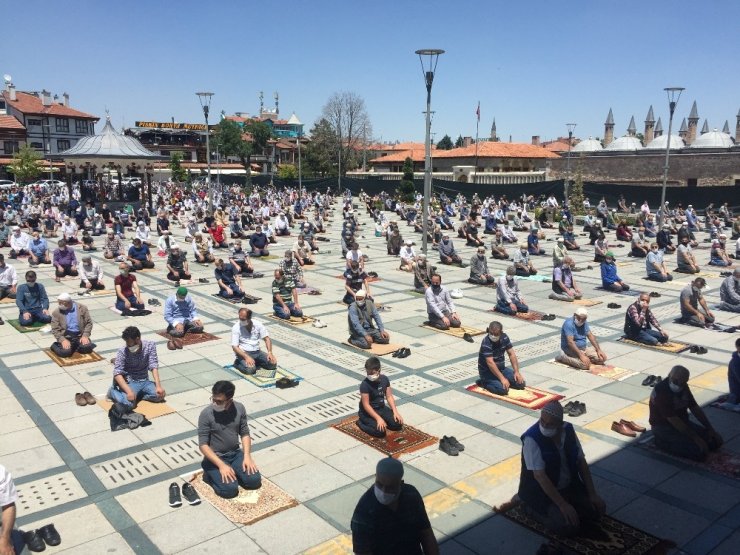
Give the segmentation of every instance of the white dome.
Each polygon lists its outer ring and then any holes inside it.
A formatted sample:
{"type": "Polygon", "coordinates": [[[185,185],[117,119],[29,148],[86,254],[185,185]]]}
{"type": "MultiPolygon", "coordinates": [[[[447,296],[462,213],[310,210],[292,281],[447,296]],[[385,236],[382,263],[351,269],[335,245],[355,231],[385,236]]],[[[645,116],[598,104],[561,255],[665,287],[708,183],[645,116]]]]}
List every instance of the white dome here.
{"type": "Polygon", "coordinates": [[[734,144],[730,135],[714,129],[714,130],[703,134],[697,138],[690,146],[690,148],[726,148],[730,147],[734,144]]]}
{"type": "Polygon", "coordinates": [[[597,140],[590,137],[588,139],[580,142],[572,148],[572,152],[591,152],[596,151],[603,150],[601,143],[597,140]]]}
{"type": "Polygon", "coordinates": [[[604,148],[605,150],[612,151],[631,151],[642,150],[643,147],[640,141],[637,137],[625,135],[615,140],[604,148]]]}
{"type": "MultiPolygon", "coordinates": [[[[647,150],[665,150],[668,145],[667,144],[668,135],[662,135],[655,138],[643,148],[647,150]]],[[[679,136],[674,133],[671,137],[670,146],[671,150],[677,150],[685,147],[685,141],[679,136]]]]}

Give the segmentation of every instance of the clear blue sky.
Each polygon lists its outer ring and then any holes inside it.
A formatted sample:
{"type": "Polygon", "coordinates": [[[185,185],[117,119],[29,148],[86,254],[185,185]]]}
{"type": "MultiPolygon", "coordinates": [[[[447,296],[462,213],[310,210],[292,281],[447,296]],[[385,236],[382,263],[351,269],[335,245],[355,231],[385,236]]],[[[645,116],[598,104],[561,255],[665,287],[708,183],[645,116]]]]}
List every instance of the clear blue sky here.
{"type": "Polygon", "coordinates": [[[481,102],[480,137],[488,136],[492,118],[496,118],[499,137],[528,142],[533,134],[545,140],[565,133],[565,122],[577,122],[576,136],[601,136],[608,109],[613,108],[616,124],[615,135],[623,134],[633,114],[640,131],[650,104],[667,129],[666,85],[687,87],[677,109],[676,126],[688,114],[692,101],[697,99],[700,117],[719,129],[728,118],[733,132],[740,103],[740,74],[737,54],[740,2],[729,0],[707,1],[664,0],[607,2],[589,0],[514,2],[449,0],[305,1],[102,1],[0,0],[3,17],[3,40],[0,73],[10,73],[19,90],[47,89],[57,94],[68,91],[74,107],[102,116],[107,106],[117,127],[140,120],[202,121],[196,90],[214,91],[212,113],[258,112],[258,91],[265,91],[266,105],[271,107],[273,90],[280,93],[281,116],[295,111],[309,130],[326,100],[334,91],[351,90],[364,97],[377,139],[423,141],[425,92],[416,48],[442,48],[448,52],[440,58],[432,97],[436,140],[447,134],[475,135],[475,108],[481,102]]]}

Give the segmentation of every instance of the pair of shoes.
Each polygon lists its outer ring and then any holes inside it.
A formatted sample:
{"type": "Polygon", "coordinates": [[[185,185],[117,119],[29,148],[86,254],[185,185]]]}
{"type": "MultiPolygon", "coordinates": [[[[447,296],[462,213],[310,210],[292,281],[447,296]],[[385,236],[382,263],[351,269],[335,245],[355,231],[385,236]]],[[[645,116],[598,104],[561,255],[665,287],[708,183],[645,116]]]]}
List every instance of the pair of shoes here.
{"type": "Polygon", "coordinates": [[[642,385],[645,386],[653,387],[659,383],[661,380],[662,382],[662,377],[654,375],[649,375],[642,381],[642,385]]]}
{"type": "Polygon", "coordinates": [[[452,289],[454,290],[450,291],[450,296],[454,299],[460,299],[464,297],[463,292],[459,289],[452,289]]]}
{"type": "Polygon", "coordinates": [[[624,419],[620,419],[619,423],[625,426],[631,430],[638,433],[644,433],[646,430],[646,428],[638,424],[633,421],[628,421],[624,419]]]}
{"type": "Polygon", "coordinates": [[[551,321],[556,319],[556,315],[552,314],[545,314],[547,315],[543,315],[542,320],[545,321],[551,321]]]}
{"type": "Polygon", "coordinates": [[[241,300],[241,303],[244,304],[254,304],[258,301],[256,299],[252,297],[248,297],[247,295],[244,295],[241,300]]]}
{"type": "Polygon", "coordinates": [[[299,384],[298,380],[292,379],[285,377],[281,377],[283,378],[278,379],[275,384],[277,388],[282,389],[290,388],[298,386],[299,384]]]}
{"type": "Polygon", "coordinates": [[[167,348],[170,350],[182,349],[184,345],[182,339],[174,337],[170,337],[170,338],[167,343],[167,348]]]}
{"type": "Polygon", "coordinates": [[[473,338],[468,332],[464,333],[463,338],[466,341],[470,343],[474,343],[474,339],[473,338]]]}
{"type": "MultiPolygon", "coordinates": [[[[182,494],[190,505],[197,505],[201,503],[201,500],[198,494],[194,488],[190,483],[187,482],[182,485],[182,494]]],[[[182,504],[180,489],[175,481],[169,485],[169,507],[180,507],[182,504]]]]}
{"type": "Polygon", "coordinates": [[[57,546],[61,544],[61,537],[52,523],[32,531],[26,532],[22,532],[23,539],[30,551],[35,552],[41,552],[45,550],[46,546],[57,546]]]}
{"type": "Polygon", "coordinates": [[[161,304],[159,300],[154,298],[148,300],[148,304],[151,306],[161,306],[161,304]]]}
{"type": "Polygon", "coordinates": [[[649,297],[654,298],[660,298],[661,296],[661,294],[655,291],[653,291],[649,293],[649,297]]]}
{"type": "Polygon", "coordinates": [[[411,353],[410,349],[405,347],[399,349],[395,352],[394,352],[392,356],[396,358],[404,358],[408,357],[411,353]]]}
{"type": "Polygon", "coordinates": [[[199,283],[209,283],[209,280],[206,278],[199,278],[199,283]]]}
{"type": "Polygon", "coordinates": [[[374,278],[378,278],[378,276],[377,272],[372,271],[374,272],[368,272],[368,276],[374,278]]]}
{"type": "Polygon", "coordinates": [[[262,273],[257,272],[253,272],[251,275],[252,278],[259,278],[264,277],[264,274],[262,273]]]}
{"type": "Polygon", "coordinates": [[[439,449],[446,454],[450,456],[459,456],[459,449],[450,440],[446,435],[439,441],[439,449]]]}
{"type": "Polygon", "coordinates": [[[587,412],[585,403],[577,401],[573,401],[568,403],[563,407],[564,411],[571,417],[577,417],[582,415],[587,412]]]}
{"type": "Polygon", "coordinates": [[[327,327],[327,324],[326,324],[319,319],[317,318],[312,324],[313,327],[319,328],[323,328],[327,327]]]}
{"type": "Polygon", "coordinates": [[[613,309],[618,309],[622,306],[616,303],[609,303],[607,306],[608,308],[613,309]]]}
{"type": "Polygon", "coordinates": [[[78,406],[92,405],[96,404],[96,399],[90,392],[86,391],[83,393],[75,393],[75,401],[78,406]]]}
{"type": "Polygon", "coordinates": [[[622,435],[629,437],[636,437],[636,433],[624,423],[614,421],[611,426],[611,430],[622,435]]]}
{"type": "Polygon", "coordinates": [[[313,295],[313,296],[317,295],[321,295],[322,293],[318,290],[314,289],[310,291],[309,290],[308,295],[313,295]]]}
{"type": "Polygon", "coordinates": [[[701,354],[706,354],[708,351],[708,349],[702,346],[694,345],[693,344],[690,348],[690,352],[692,353],[701,354]]]}

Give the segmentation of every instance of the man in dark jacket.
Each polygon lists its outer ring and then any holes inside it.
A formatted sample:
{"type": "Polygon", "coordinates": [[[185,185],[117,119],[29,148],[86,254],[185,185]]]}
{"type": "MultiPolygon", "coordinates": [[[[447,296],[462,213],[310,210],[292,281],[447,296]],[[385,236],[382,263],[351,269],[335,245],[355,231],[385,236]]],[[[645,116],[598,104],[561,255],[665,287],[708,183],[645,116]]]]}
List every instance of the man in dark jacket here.
{"type": "Polygon", "coordinates": [[[626,337],[631,340],[653,346],[659,343],[663,344],[668,341],[668,334],[663,330],[655,317],[649,308],[650,300],[649,294],[642,292],[637,301],[629,306],[625,317],[624,332],[626,337]]]}

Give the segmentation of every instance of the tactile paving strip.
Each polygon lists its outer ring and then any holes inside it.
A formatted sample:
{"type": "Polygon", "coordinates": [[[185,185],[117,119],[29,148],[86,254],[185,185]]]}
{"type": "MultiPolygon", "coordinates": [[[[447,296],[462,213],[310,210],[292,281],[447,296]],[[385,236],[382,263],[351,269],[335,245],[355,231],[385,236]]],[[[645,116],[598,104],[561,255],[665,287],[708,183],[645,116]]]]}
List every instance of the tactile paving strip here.
{"type": "Polygon", "coordinates": [[[19,514],[27,515],[85,497],[87,494],[71,472],[65,472],[50,477],[30,482],[17,486],[19,514]]]}
{"type": "Polygon", "coordinates": [[[291,409],[258,418],[259,424],[268,431],[278,436],[301,430],[320,423],[317,419],[313,418],[306,410],[295,409],[291,409]]]}
{"type": "Polygon", "coordinates": [[[589,325],[591,332],[597,337],[610,336],[618,333],[622,334],[621,329],[609,328],[602,326],[593,326],[589,325]]]}
{"type": "Polygon", "coordinates": [[[556,354],[560,352],[560,339],[557,335],[552,337],[520,345],[514,346],[518,359],[521,361],[547,355],[556,354]]]}
{"type": "Polygon", "coordinates": [[[153,475],[159,474],[169,469],[168,466],[151,450],[146,450],[141,452],[91,466],[93,471],[107,488],[110,489],[126,484],[141,480],[153,475]]]}
{"type": "Polygon", "coordinates": [[[465,380],[469,380],[474,377],[478,378],[477,362],[471,361],[467,362],[440,368],[427,372],[430,375],[451,383],[455,383],[465,380]]]}
{"type": "Polygon", "coordinates": [[[357,410],[359,399],[358,393],[351,393],[307,405],[304,409],[310,413],[317,415],[324,420],[330,420],[336,418],[345,416],[357,410]]]}
{"type": "Polygon", "coordinates": [[[171,468],[177,468],[202,461],[203,456],[199,450],[198,441],[195,439],[190,439],[154,448],[151,450],[171,468]]]}
{"type": "Polygon", "coordinates": [[[436,383],[416,375],[411,375],[393,380],[391,386],[393,390],[397,390],[411,396],[423,393],[441,386],[436,383]]]}

